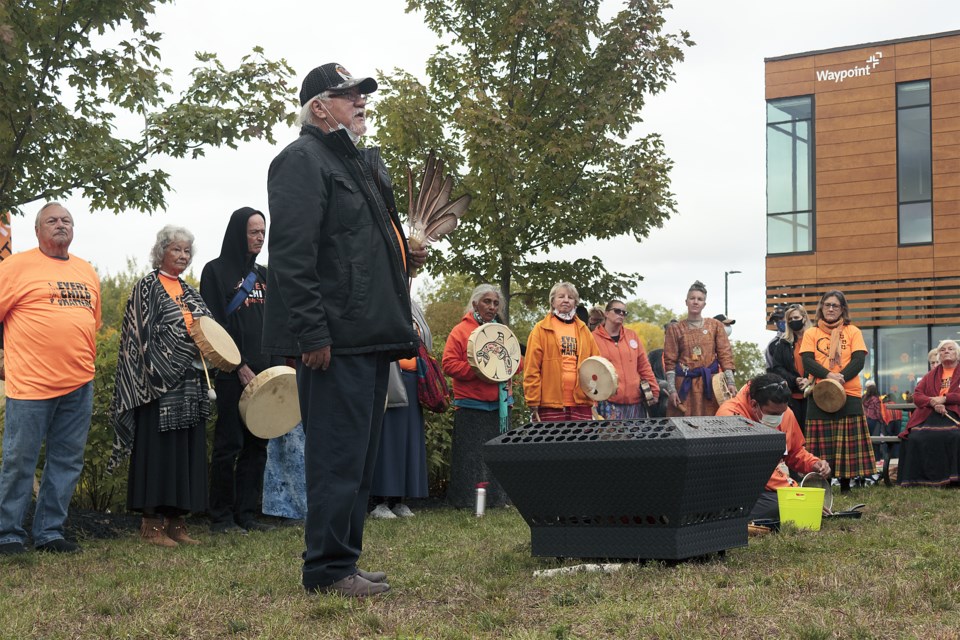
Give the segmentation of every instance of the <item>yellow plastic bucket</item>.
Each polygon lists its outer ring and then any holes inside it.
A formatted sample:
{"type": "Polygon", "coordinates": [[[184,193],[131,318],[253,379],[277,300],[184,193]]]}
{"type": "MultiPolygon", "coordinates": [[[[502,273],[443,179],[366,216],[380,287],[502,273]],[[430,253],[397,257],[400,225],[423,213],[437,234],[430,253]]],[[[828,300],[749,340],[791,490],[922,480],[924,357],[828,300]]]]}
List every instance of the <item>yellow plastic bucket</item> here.
{"type": "Polygon", "coordinates": [[[803,487],[787,487],[777,489],[780,518],[781,522],[793,522],[797,527],[820,531],[825,490],[821,488],[803,487]]]}

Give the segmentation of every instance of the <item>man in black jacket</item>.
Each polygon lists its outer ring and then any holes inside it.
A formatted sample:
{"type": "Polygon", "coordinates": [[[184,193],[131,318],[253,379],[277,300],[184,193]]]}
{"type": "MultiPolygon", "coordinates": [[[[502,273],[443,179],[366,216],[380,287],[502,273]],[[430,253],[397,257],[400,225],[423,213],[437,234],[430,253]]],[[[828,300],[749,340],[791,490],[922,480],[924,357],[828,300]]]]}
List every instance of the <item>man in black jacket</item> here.
{"type": "Polygon", "coordinates": [[[307,592],[328,591],[350,596],[374,595],[389,590],[383,572],[365,572],[358,568],[367,503],[385,405],[389,363],[397,358],[414,356],[418,339],[412,321],[406,269],[423,265],[427,251],[410,251],[403,236],[388,173],[376,149],[358,149],[356,144],[365,132],[365,96],[378,88],[374,78],[354,78],[339,64],[329,63],[313,69],[303,81],[300,93],[300,136],[273,160],[267,177],[271,221],[269,246],[270,264],[263,347],[270,354],[298,357],[298,383],[304,432],[308,512],[302,581],[307,592]]]}
{"type": "Polygon", "coordinates": [[[219,257],[207,263],[201,274],[200,291],[214,318],[228,331],[240,350],[242,363],[234,372],[218,372],[216,380],[217,404],[218,412],[211,458],[209,508],[212,531],[216,533],[246,530],[264,531],[274,528],[257,520],[260,510],[267,441],[252,435],[241,422],[238,405],[242,390],[258,373],[279,362],[262,353],[263,311],[267,269],[255,263],[263,245],[266,228],[265,215],[249,207],[243,207],[233,213],[227,225],[219,257]]]}

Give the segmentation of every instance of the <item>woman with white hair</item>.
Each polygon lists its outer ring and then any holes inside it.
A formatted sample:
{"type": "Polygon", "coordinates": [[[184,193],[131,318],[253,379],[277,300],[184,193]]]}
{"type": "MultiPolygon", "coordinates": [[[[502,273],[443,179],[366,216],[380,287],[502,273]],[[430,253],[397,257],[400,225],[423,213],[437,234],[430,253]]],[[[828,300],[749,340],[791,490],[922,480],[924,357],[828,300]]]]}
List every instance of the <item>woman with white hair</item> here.
{"type": "Polygon", "coordinates": [[[197,317],[211,315],[198,291],[180,277],[192,261],[194,236],[186,229],[169,225],[159,231],[151,255],[153,270],[135,284],[127,303],[122,323],[114,394],[110,409],[115,433],[112,465],[127,455],[131,456],[128,480],[127,509],[143,513],[140,534],[145,542],[164,547],[200,543],[188,535],[184,516],[189,513],[205,512],[207,505],[206,421],[210,413],[209,389],[201,367],[199,351],[188,330],[197,317]]]}
{"type": "Polygon", "coordinates": [[[562,282],[553,286],[549,294],[550,312],[545,318],[536,324],[528,339],[525,357],[524,390],[526,400],[534,422],[582,420],[592,420],[593,403],[581,390],[578,381],[579,367],[588,357],[601,355],[592,334],[586,324],[576,317],[576,308],[579,301],[579,294],[572,283],[562,282]]]}
{"type": "Polygon", "coordinates": [[[921,379],[913,393],[913,399],[916,409],[912,414],[906,428],[900,435],[903,445],[899,460],[898,482],[902,486],[944,486],[960,483],[960,428],[957,424],[960,419],[960,377],[956,372],[960,348],[955,340],[943,340],[938,347],[939,363],[921,379]]]}
{"type": "Polygon", "coordinates": [[[496,507],[506,505],[507,497],[481,457],[483,444],[509,428],[510,410],[514,403],[512,381],[506,384],[505,412],[501,412],[500,385],[484,380],[477,376],[467,360],[467,342],[474,330],[482,324],[501,321],[499,315],[502,299],[499,288],[489,284],[481,284],[474,289],[461,321],[452,329],[447,339],[442,358],[442,369],[453,380],[454,410],[454,424],[452,436],[451,474],[446,500],[454,507],[464,509],[474,507],[475,490],[478,483],[487,482],[487,506],[496,507]]]}

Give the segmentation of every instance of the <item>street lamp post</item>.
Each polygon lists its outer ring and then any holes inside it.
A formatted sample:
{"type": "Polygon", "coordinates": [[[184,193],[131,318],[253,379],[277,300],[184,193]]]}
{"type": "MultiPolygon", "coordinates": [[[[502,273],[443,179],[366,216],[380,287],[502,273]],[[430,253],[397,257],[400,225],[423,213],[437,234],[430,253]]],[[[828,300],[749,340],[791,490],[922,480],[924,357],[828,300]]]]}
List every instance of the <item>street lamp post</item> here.
{"type": "Polygon", "coordinates": [[[724,315],[727,317],[729,313],[728,308],[728,285],[729,275],[743,273],[738,270],[733,270],[729,271],[724,271],[724,315]]]}

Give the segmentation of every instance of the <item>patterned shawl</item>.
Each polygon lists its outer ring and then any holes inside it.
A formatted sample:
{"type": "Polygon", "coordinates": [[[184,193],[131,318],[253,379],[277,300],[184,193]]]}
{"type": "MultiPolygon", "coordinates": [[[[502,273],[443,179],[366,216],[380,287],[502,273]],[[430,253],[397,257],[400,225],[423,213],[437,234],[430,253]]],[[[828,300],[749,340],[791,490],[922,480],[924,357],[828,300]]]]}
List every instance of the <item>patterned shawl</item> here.
{"type": "MultiPolygon", "coordinates": [[[[181,310],[164,289],[157,272],[152,271],[135,284],[127,303],[122,324],[114,393],[110,408],[111,419],[115,432],[111,468],[131,452],[135,431],[134,410],[157,399],[180,386],[199,351],[187,330],[181,310]]],[[[182,301],[195,318],[211,314],[198,292],[181,279],[183,291],[182,301]]]]}

